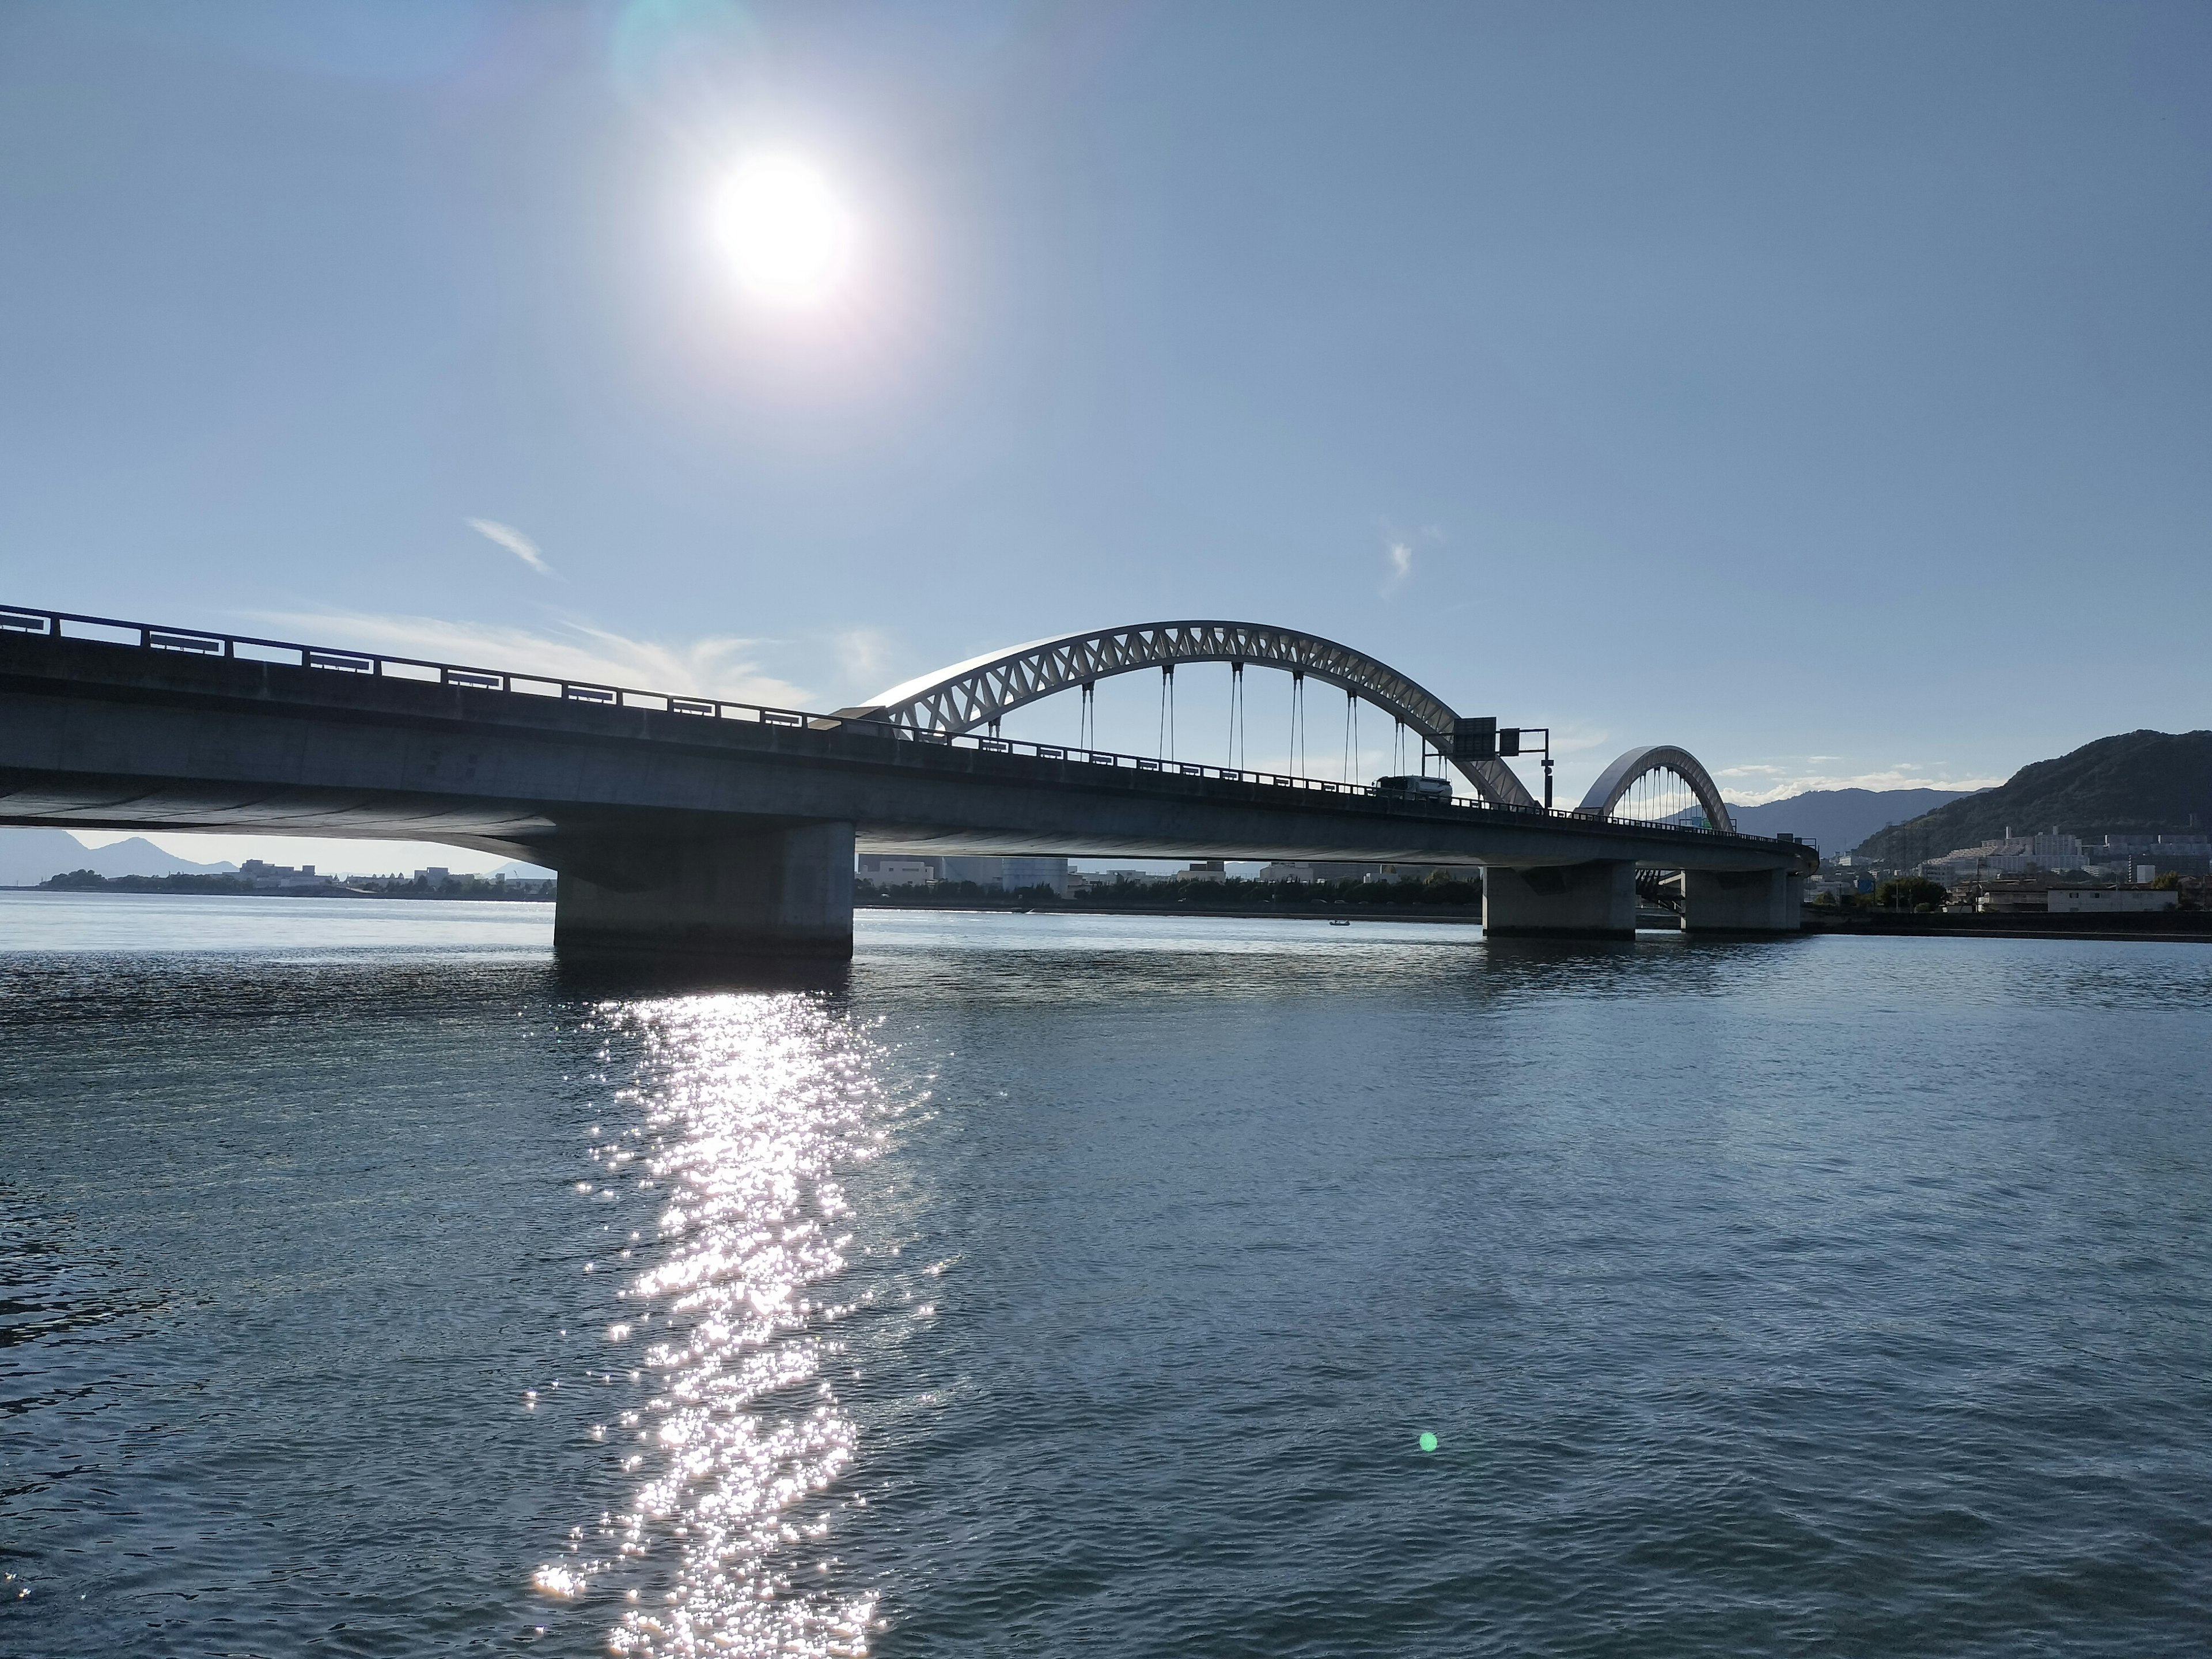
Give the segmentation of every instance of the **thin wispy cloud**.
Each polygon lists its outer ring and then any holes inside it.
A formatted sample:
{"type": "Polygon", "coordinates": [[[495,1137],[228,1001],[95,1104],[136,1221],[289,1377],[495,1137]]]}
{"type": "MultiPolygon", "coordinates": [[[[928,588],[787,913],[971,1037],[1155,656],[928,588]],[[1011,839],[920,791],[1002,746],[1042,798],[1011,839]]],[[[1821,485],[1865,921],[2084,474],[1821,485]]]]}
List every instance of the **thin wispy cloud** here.
{"type": "MultiPolygon", "coordinates": [[[[1948,775],[1940,767],[1899,763],[1881,769],[1848,775],[1827,771],[1820,764],[1844,759],[1836,756],[1808,756],[1774,763],[1750,763],[1710,769],[1724,799],[1733,805],[1754,806],[1814,791],[1857,788],[1877,792],[1912,788],[1936,788],[1966,792],[1992,787],[2004,781],[2002,778],[1948,775]]],[[[1553,752],[1561,758],[1557,799],[1571,805],[1597,774],[1595,768],[1627,746],[1620,737],[1600,728],[1568,726],[1553,731],[1553,752]]]]}
{"type": "MultiPolygon", "coordinates": [[[[1883,769],[1845,775],[1807,769],[1805,762],[1796,764],[1749,764],[1716,769],[1715,775],[1725,799],[1733,805],[1756,805],[1813,791],[1857,788],[1878,792],[1909,788],[1937,788],[1966,792],[1990,788],[2006,781],[2001,777],[1937,775],[1911,763],[1899,763],[1883,769]]],[[[1814,757],[1808,761],[1832,760],[1837,757],[1814,757]]]]}
{"type": "Polygon", "coordinates": [[[1550,740],[1554,756],[1586,755],[1601,750],[1606,751],[1608,759],[1617,745],[1609,730],[1588,726],[1571,722],[1553,728],[1550,740]]]}
{"type": "Polygon", "coordinates": [[[848,690],[857,686],[854,696],[866,696],[883,684],[882,677],[892,655],[892,638],[884,629],[861,625],[835,635],[830,643],[841,677],[848,690]]]}
{"type": "Polygon", "coordinates": [[[565,620],[544,631],[515,626],[475,623],[418,617],[343,612],[263,613],[262,619],[293,639],[460,665],[645,690],[714,697],[803,710],[814,706],[813,693],[764,671],[757,659],[763,640],[717,635],[680,642],[635,639],[586,621],[565,620]]]}
{"type": "Polygon", "coordinates": [[[469,517],[463,520],[467,526],[497,545],[512,553],[526,565],[541,576],[553,577],[556,574],[546,562],[538,548],[531,538],[513,526],[485,519],[469,517]]]}
{"type": "Polygon", "coordinates": [[[1377,592],[1386,601],[1393,599],[1414,578],[1419,550],[1425,544],[1441,544],[1446,540],[1441,527],[1430,524],[1408,530],[1386,520],[1380,526],[1384,547],[1385,574],[1377,592]]]}
{"type": "Polygon", "coordinates": [[[1401,540],[1390,542],[1387,548],[1389,571],[1380,590],[1383,598],[1392,598],[1410,579],[1413,571],[1414,550],[1410,543],[1401,540]]]}

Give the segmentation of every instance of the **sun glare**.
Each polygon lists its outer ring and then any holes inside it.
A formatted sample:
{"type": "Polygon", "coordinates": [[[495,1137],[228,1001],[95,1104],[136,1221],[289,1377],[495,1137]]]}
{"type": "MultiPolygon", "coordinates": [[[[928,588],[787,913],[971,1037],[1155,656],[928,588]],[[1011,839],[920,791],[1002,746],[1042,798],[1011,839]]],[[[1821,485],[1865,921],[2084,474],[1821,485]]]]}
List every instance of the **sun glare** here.
{"type": "Polygon", "coordinates": [[[817,171],[803,161],[786,156],[767,156],[742,163],[726,182],[718,205],[718,228],[742,286],[751,295],[768,303],[796,307],[817,305],[835,295],[848,271],[854,240],[854,225],[842,202],[817,171]]]}

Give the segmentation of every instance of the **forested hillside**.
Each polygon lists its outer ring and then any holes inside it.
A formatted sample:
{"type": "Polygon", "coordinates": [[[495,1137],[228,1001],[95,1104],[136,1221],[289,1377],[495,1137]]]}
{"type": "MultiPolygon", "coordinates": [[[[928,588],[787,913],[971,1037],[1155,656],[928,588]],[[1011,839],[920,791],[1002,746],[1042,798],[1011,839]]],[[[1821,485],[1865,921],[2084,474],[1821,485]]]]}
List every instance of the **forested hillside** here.
{"type": "Polygon", "coordinates": [[[2062,757],[2026,766],[1999,788],[1976,793],[1869,836],[1860,849],[1882,863],[1906,866],[2002,835],[2059,831],[2090,838],[2117,833],[2177,832],[2212,823],[2212,730],[2175,734],[2144,730],[2099,739],[2062,757]]]}

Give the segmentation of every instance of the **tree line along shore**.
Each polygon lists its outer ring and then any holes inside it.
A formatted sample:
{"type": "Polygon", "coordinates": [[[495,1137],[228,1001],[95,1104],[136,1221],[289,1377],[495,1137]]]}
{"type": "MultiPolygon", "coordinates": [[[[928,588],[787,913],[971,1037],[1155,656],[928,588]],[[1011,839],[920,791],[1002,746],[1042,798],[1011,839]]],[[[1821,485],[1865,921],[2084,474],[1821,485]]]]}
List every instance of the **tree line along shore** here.
{"type": "Polygon", "coordinates": [[[422,876],[332,878],[277,887],[242,874],[187,872],[157,875],[103,876],[88,868],[51,877],[33,887],[13,890],[81,893],[155,894],[310,898],[375,898],[550,902],[556,895],[554,880],[516,880],[452,874],[435,883],[422,876]]]}

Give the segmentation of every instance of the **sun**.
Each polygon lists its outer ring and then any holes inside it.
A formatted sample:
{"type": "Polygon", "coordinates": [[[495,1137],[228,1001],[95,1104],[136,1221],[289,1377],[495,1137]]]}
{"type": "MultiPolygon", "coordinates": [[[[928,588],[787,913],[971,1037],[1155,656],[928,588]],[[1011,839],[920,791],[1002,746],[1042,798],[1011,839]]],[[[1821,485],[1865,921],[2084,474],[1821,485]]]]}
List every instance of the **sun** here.
{"type": "Polygon", "coordinates": [[[833,296],[844,283],[851,264],[855,228],[845,206],[821,173],[805,161],[788,155],[763,155],[743,161],[726,180],[717,204],[716,227],[743,289],[757,300],[796,309],[818,305],[833,296]]]}

